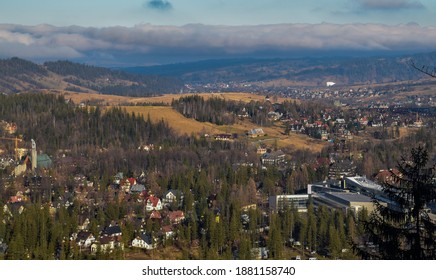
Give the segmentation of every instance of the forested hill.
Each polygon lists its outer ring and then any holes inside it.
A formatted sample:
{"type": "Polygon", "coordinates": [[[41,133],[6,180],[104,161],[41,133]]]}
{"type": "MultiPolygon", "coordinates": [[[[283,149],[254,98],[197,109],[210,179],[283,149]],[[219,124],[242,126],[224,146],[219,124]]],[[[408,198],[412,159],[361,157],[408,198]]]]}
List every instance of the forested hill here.
{"type": "Polygon", "coordinates": [[[5,93],[14,93],[33,90],[49,89],[58,90],[64,90],[87,93],[99,93],[130,96],[151,96],[166,93],[176,93],[180,91],[182,84],[179,80],[168,76],[151,75],[133,74],[120,71],[115,71],[110,69],[65,61],[47,62],[42,65],[37,64],[18,58],[0,60],[0,92],[5,93]]]}
{"type": "Polygon", "coordinates": [[[392,82],[412,80],[416,80],[424,76],[410,66],[410,61],[414,61],[418,65],[426,65],[431,67],[436,65],[436,52],[412,55],[365,57],[334,57],[279,59],[242,59],[212,60],[197,62],[145,67],[131,67],[123,70],[134,73],[153,74],[177,76],[186,82],[210,83],[215,82],[256,82],[282,80],[287,80],[293,82],[317,85],[324,85],[326,81],[333,81],[339,84],[348,85],[392,82]]]}

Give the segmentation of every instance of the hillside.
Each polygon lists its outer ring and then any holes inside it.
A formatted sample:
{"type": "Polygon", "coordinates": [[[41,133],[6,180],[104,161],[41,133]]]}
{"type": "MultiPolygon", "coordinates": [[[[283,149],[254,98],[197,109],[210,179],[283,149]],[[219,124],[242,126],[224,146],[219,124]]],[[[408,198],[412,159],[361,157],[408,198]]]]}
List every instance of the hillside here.
{"type": "Polygon", "coordinates": [[[131,96],[153,96],[165,93],[171,93],[178,92],[182,85],[179,80],[169,77],[164,77],[156,75],[141,75],[112,70],[105,68],[92,66],[65,61],[47,62],[41,65],[17,58],[0,60],[0,92],[7,93],[15,93],[19,92],[45,89],[77,92],[84,93],[102,93],[114,95],[131,96]]]}
{"type": "Polygon", "coordinates": [[[246,59],[212,60],[198,62],[146,67],[135,67],[123,69],[129,72],[136,73],[176,76],[186,82],[195,83],[234,82],[250,82],[287,81],[295,84],[316,86],[324,85],[326,81],[330,80],[343,85],[349,85],[392,82],[421,79],[423,75],[411,67],[408,63],[412,60],[418,65],[426,65],[433,66],[436,62],[436,52],[431,53],[403,56],[362,57],[358,58],[346,57],[307,58],[285,59],[246,59]]]}
{"type": "MultiPolygon", "coordinates": [[[[151,120],[155,122],[163,120],[180,135],[186,134],[189,135],[211,134],[228,133],[245,134],[246,131],[257,128],[258,126],[248,121],[240,121],[233,125],[217,125],[207,122],[200,122],[190,118],[186,118],[171,107],[159,106],[122,106],[127,112],[142,116],[146,118],[150,117],[151,120]]],[[[272,145],[276,142],[279,147],[287,147],[295,150],[302,149],[306,149],[318,153],[329,144],[327,142],[310,138],[306,135],[300,134],[283,135],[283,126],[277,124],[267,128],[263,128],[268,136],[262,137],[260,142],[272,145]]],[[[250,142],[258,142],[258,139],[254,139],[250,142]]]]}

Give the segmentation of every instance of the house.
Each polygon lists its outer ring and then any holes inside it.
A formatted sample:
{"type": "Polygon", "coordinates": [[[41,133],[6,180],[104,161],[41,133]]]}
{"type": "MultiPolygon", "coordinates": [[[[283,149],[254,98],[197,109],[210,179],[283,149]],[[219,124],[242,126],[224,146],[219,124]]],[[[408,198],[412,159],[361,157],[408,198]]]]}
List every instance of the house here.
{"type": "Polygon", "coordinates": [[[346,123],[345,119],[341,118],[337,118],[339,119],[336,119],[336,123],[339,124],[345,124],[346,123]]]}
{"type": "Polygon", "coordinates": [[[267,114],[268,118],[273,120],[276,121],[280,119],[281,117],[282,119],[283,114],[278,112],[277,112],[272,111],[267,114]]]}
{"type": "Polygon", "coordinates": [[[87,248],[91,246],[96,240],[96,239],[91,232],[85,231],[80,231],[77,235],[76,242],[78,246],[87,248]]]}
{"type": "Polygon", "coordinates": [[[124,245],[123,243],[118,241],[115,237],[107,236],[101,236],[98,242],[94,242],[91,246],[91,253],[95,253],[99,250],[102,252],[111,252],[115,249],[118,248],[122,250],[124,250],[124,245]]]}
{"type": "Polygon", "coordinates": [[[157,197],[153,195],[150,195],[150,196],[146,198],[146,211],[151,211],[155,210],[159,211],[163,209],[163,206],[161,200],[157,197]]]}
{"type": "Polygon", "coordinates": [[[164,195],[163,202],[164,204],[168,204],[175,203],[179,201],[179,204],[181,204],[183,197],[182,193],[178,190],[169,189],[164,195]]]}
{"type": "Polygon", "coordinates": [[[214,136],[214,139],[218,141],[229,141],[233,139],[233,138],[232,134],[218,134],[214,136]]]}
{"type": "Polygon", "coordinates": [[[259,136],[264,136],[265,134],[262,128],[254,128],[256,129],[252,129],[247,132],[247,135],[252,138],[261,137],[259,136]]]}
{"type": "Polygon", "coordinates": [[[83,230],[83,231],[88,229],[90,222],[89,218],[86,218],[83,223],[83,224],[78,226],[78,229],[83,230]]]}
{"type": "Polygon", "coordinates": [[[400,178],[403,176],[402,175],[398,169],[394,168],[393,169],[385,170],[380,170],[376,176],[375,175],[375,180],[381,184],[395,184],[397,180],[396,178],[400,178]]]}
{"type": "Polygon", "coordinates": [[[114,177],[114,184],[118,184],[118,186],[121,182],[122,179],[123,181],[124,176],[122,172],[117,173],[114,177]]]}
{"type": "Polygon", "coordinates": [[[135,194],[139,194],[145,191],[146,191],[146,189],[144,185],[140,184],[135,184],[130,187],[130,193],[135,194]]]}
{"type": "Polygon", "coordinates": [[[154,144],[144,144],[146,145],[142,145],[138,147],[138,150],[140,150],[144,151],[149,152],[153,150],[154,150],[154,144]]]}
{"type": "Polygon", "coordinates": [[[261,160],[262,164],[267,165],[278,165],[285,162],[285,155],[282,150],[279,150],[268,153],[266,153],[261,156],[261,160]]]}
{"type": "Polygon", "coordinates": [[[51,168],[53,166],[53,162],[50,157],[46,154],[41,154],[37,155],[37,166],[38,168],[47,169],[51,168]]]}
{"type": "Polygon", "coordinates": [[[166,239],[170,239],[168,238],[174,237],[174,233],[173,229],[171,225],[167,225],[162,227],[162,233],[164,234],[165,238],[166,239]]]}
{"type": "Polygon", "coordinates": [[[148,234],[144,232],[140,232],[142,233],[134,239],[131,244],[132,244],[132,247],[136,248],[140,248],[150,250],[156,248],[156,244],[153,241],[151,234],[148,234]]]}
{"type": "Polygon", "coordinates": [[[159,220],[163,219],[162,218],[161,213],[155,210],[151,213],[150,218],[150,219],[159,220]]]}
{"type": "Polygon", "coordinates": [[[120,236],[122,235],[122,231],[120,227],[116,224],[112,224],[112,222],[109,226],[104,229],[103,234],[104,236],[115,237],[120,236]]]}
{"type": "Polygon", "coordinates": [[[179,211],[175,211],[169,212],[168,217],[172,225],[173,224],[178,224],[185,219],[185,216],[183,211],[177,210],[179,211]]]}
{"type": "Polygon", "coordinates": [[[256,153],[257,151],[257,154],[263,155],[264,154],[268,151],[267,150],[265,147],[258,147],[256,153]]]}
{"type": "Polygon", "coordinates": [[[137,184],[137,182],[135,178],[128,178],[126,183],[131,187],[132,187],[132,186],[137,184]]]}

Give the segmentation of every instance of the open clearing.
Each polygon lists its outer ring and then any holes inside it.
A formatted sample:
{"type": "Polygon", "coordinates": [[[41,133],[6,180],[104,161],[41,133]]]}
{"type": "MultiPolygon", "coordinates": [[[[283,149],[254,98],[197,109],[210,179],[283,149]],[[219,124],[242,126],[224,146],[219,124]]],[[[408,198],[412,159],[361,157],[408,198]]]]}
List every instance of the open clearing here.
{"type": "Polygon", "coordinates": [[[145,119],[149,116],[152,121],[155,122],[162,120],[168,123],[170,127],[174,129],[178,134],[192,134],[207,133],[212,134],[221,133],[222,131],[216,128],[217,126],[213,124],[205,122],[199,122],[193,119],[187,118],[172,108],[164,106],[120,106],[125,110],[130,113],[134,113],[137,115],[142,115],[145,119]]]}
{"type": "MultiPolygon", "coordinates": [[[[93,93],[82,93],[68,92],[66,91],[62,93],[66,99],[70,99],[76,103],[86,102],[93,101],[99,102],[103,105],[119,105],[128,103],[132,104],[145,103],[161,103],[170,104],[172,100],[176,100],[182,97],[196,95],[200,96],[206,99],[214,97],[234,101],[239,101],[248,103],[251,101],[264,101],[266,96],[247,93],[205,93],[191,94],[193,93],[185,94],[167,94],[159,96],[151,97],[127,97],[123,96],[109,95],[93,93]]],[[[282,102],[286,100],[294,100],[289,98],[277,98],[277,102],[282,102]]]]}
{"type": "MultiPolygon", "coordinates": [[[[206,122],[201,122],[185,117],[170,107],[162,106],[120,106],[130,113],[134,113],[137,115],[142,115],[145,119],[149,116],[152,121],[158,121],[163,120],[168,123],[170,127],[174,129],[179,134],[185,134],[203,135],[206,133],[210,134],[229,133],[245,134],[245,132],[252,129],[260,127],[248,121],[240,121],[232,125],[224,125],[220,126],[206,122]]],[[[260,141],[272,146],[276,142],[279,147],[291,147],[297,149],[308,149],[314,152],[320,152],[328,143],[324,141],[312,139],[305,135],[298,134],[282,135],[283,128],[278,126],[274,126],[270,127],[264,127],[263,129],[267,136],[251,139],[250,140],[255,144],[260,141]]]]}

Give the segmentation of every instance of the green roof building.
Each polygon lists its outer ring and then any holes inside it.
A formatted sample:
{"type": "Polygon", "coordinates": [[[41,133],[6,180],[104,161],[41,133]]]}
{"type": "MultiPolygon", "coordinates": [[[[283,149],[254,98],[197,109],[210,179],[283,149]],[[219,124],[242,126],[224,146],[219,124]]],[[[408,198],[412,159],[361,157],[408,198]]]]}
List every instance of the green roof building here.
{"type": "Polygon", "coordinates": [[[37,166],[38,168],[42,168],[46,169],[51,168],[51,167],[53,164],[53,162],[47,154],[41,154],[37,156],[37,166]]]}

